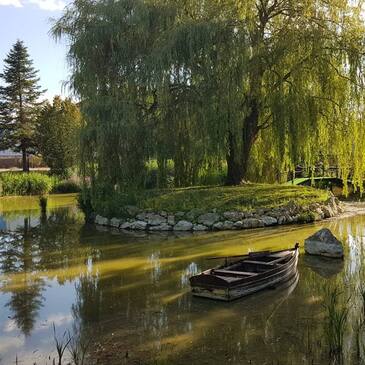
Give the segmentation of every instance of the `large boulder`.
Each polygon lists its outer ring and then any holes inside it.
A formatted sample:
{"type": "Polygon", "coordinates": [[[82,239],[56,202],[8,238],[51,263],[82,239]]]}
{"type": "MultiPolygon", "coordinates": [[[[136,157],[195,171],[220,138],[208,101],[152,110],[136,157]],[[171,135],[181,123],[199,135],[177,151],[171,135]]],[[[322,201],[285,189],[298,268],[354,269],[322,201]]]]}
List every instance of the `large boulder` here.
{"type": "Polygon", "coordinates": [[[342,243],[335,237],[329,229],[324,228],[314,234],[305,240],[305,251],[307,254],[314,255],[329,257],[334,258],[343,258],[344,254],[343,247],[342,243]]]}
{"type": "Polygon", "coordinates": [[[202,224],[208,227],[212,227],[214,224],[220,220],[220,218],[219,214],[215,213],[207,213],[198,217],[198,223],[202,224]]]}
{"type": "Polygon", "coordinates": [[[182,220],[178,222],[177,223],[174,227],[174,231],[191,231],[193,228],[193,223],[192,223],[188,221],[182,220]]]}

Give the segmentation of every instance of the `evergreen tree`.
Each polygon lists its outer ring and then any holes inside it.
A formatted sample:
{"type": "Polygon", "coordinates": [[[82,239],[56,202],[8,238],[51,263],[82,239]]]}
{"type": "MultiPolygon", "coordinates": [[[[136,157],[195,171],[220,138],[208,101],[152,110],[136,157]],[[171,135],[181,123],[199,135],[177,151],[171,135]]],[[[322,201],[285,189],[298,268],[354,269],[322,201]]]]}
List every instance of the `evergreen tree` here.
{"type": "Polygon", "coordinates": [[[0,77],[3,81],[3,85],[0,88],[0,148],[5,149],[9,148],[17,152],[22,152],[22,161],[23,171],[29,171],[28,154],[35,152],[35,144],[34,135],[36,127],[37,118],[41,104],[39,100],[43,92],[38,84],[39,80],[38,71],[34,69],[33,62],[30,58],[27,49],[22,41],[18,40],[14,45],[7,56],[4,61],[4,70],[0,77]]]}

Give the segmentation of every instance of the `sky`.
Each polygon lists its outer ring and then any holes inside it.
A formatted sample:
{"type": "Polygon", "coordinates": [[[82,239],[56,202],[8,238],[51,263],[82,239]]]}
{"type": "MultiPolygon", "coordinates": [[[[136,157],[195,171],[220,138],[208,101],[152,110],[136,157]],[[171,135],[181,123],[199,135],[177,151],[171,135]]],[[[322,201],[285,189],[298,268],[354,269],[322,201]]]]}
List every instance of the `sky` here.
{"type": "Polygon", "coordinates": [[[41,87],[47,90],[44,96],[51,101],[55,95],[67,96],[68,92],[62,85],[63,81],[67,81],[69,72],[66,61],[66,53],[67,51],[65,42],[57,42],[48,34],[51,27],[51,18],[58,18],[62,14],[62,10],[66,4],[63,0],[0,0],[0,74],[3,70],[3,61],[14,43],[19,39],[23,41],[28,49],[31,59],[33,59],[35,68],[39,70],[40,82],[41,87]]]}

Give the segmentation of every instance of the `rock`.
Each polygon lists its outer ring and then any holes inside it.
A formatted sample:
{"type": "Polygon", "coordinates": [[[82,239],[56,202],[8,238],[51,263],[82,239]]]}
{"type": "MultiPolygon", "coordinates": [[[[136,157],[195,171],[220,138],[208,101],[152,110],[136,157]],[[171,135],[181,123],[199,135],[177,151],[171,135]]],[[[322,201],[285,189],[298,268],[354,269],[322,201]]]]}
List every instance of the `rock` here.
{"type": "Polygon", "coordinates": [[[235,211],[231,212],[225,212],[223,213],[223,217],[229,221],[236,222],[242,220],[244,217],[244,213],[235,211]]]}
{"type": "Polygon", "coordinates": [[[130,228],[130,229],[137,230],[141,230],[139,231],[146,230],[147,226],[147,223],[143,221],[135,221],[131,223],[130,228]]]}
{"type": "Polygon", "coordinates": [[[216,223],[212,226],[213,230],[218,230],[216,231],[224,230],[224,226],[223,222],[218,222],[216,223]]]}
{"type": "Polygon", "coordinates": [[[255,218],[248,218],[243,220],[243,228],[249,229],[250,228],[255,228],[264,227],[264,222],[262,220],[255,218]]]}
{"type": "Polygon", "coordinates": [[[298,208],[295,202],[291,200],[286,206],[286,209],[289,213],[294,214],[298,213],[298,208]]]}
{"type": "Polygon", "coordinates": [[[281,215],[280,217],[279,215],[278,221],[277,219],[279,225],[282,225],[286,223],[287,219],[285,215],[281,215]]]}
{"type": "Polygon", "coordinates": [[[144,221],[148,218],[146,216],[148,215],[144,212],[137,214],[136,217],[137,220],[144,221]]]}
{"type": "Polygon", "coordinates": [[[99,215],[98,214],[95,218],[95,224],[103,226],[108,226],[109,224],[109,220],[106,218],[99,215]]]}
{"type": "Polygon", "coordinates": [[[208,229],[209,228],[201,224],[195,224],[193,227],[193,231],[207,231],[208,229]]]}
{"type": "Polygon", "coordinates": [[[160,215],[151,213],[149,214],[148,214],[146,218],[147,218],[147,223],[151,226],[158,226],[164,223],[166,223],[166,218],[165,218],[160,215]]]}
{"type": "Polygon", "coordinates": [[[198,209],[193,209],[189,211],[189,212],[185,214],[186,219],[190,221],[195,221],[197,217],[203,213],[202,210],[198,209]]]}
{"type": "Polygon", "coordinates": [[[117,228],[119,228],[120,224],[121,226],[122,220],[116,218],[112,218],[110,221],[110,226],[117,228]]]}
{"type": "Polygon", "coordinates": [[[149,230],[152,231],[170,231],[174,228],[167,223],[162,223],[162,224],[157,226],[153,226],[149,227],[149,230]]]}
{"type": "Polygon", "coordinates": [[[322,209],[321,209],[325,218],[332,218],[330,217],[334,216],[334,214],[332,210],[329,206],[323,206],[322,209]]]}
{"type": "Polygon", "coordinates": [[[276,218],[269,216],[262,216],[261,219],[263,222],[265,226],[272,226],[278,224],[278,220],[276,218]]]}
{"type": "Polygon", "coordinates": [[[190,222],[185,220],[181,220],[173,227],[174,231],[188,231],[192,230],[193,226],[194,225],[190,222]]]}
{"type": "Polygon", "coordinates": [[[128,222],[126,222],[122,223],[119,227],[120,229],[127,230],[131,229],[131,227],[132,223],[128,222]]]}
{"type": "Polygon", "coordinates": [[[138,207],[130,205],[128,205],[124,207],[129,216],[134,217],[139,213],[142,211],[138,208],[138,207]]]}
{"type": "Polygon", "coordinates": [[[233,230],[234,228],[234,222],[232,221],[227,221],[223,222],[223,229],[226,230],[233,230]]]}
{"type": "Polygon", "coordinates": [[[176,225],[175,224],[175,216],[170,214],[170,215],[167,216],[167,223],[172,226],[176,225]]]}
{"type": "Polygon", "coordinates": [[[215,213],[207,213],[198,217],[198,223],[202,224],[209,227],[213,226],[216,222],[218,222],[220,218],[219,214],[215,213]]]}
{"type": "Polygon", "coordinates": [[[244,228],[244,224],[243,221],[238,221],[234,223],[234,228],[237,229],[242,229],[244,228]]]}
{"type": "Polygon", "coordinates": [[[312,255],[316,255],[334,258],[343,258],[344,255],[342,243],[335,237],[329,229],[325,228],[317,232],[305,240],[305,253],[312,255]]]}

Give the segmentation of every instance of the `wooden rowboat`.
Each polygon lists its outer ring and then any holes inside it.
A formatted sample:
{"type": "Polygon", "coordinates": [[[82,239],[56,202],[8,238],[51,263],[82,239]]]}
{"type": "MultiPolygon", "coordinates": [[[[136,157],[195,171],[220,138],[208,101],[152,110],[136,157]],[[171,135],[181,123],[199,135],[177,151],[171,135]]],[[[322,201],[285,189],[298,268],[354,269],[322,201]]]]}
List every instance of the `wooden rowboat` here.
{"type": "Polygon", "coordinates": [[[227,257],[225,264],[216,268],[207,270],[197,275],[193,276],[189,279],[193,295],[217,300],[230,301],[265,289],[274,288],[288,282],[291,282],[297,278],[297,265],[299,253],[299,243],[293,249],[277,251],[270,251],[250,253],[233,262],[229,263],[227,257]]]}

